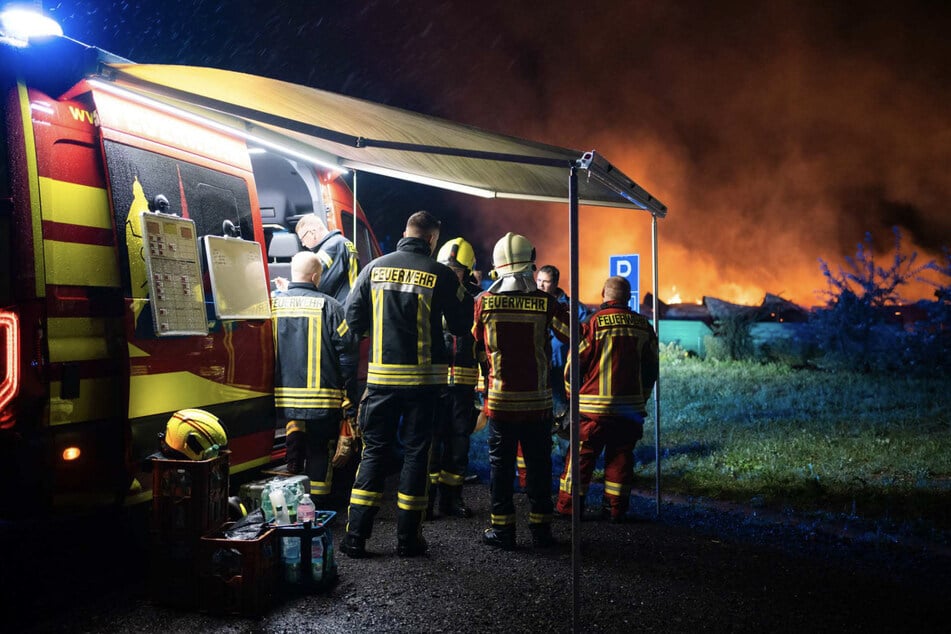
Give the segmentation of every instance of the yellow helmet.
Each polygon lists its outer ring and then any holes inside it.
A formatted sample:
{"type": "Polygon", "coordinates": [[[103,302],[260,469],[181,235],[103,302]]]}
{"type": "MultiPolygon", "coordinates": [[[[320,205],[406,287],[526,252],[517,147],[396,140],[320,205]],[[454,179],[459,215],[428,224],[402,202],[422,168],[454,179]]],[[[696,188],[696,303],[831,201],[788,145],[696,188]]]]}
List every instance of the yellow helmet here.
{"type": "Polygon", "coordinates": [[[501,277],[527,271],[533,271],[535,267],[535,250],[531,242],[522,235],[509,232],[496,243],[493,252],[494,277],[501,277]]]}
{"type": "Polygon", "coordinates": [[[192,460],[204,460],[217,457],[220,449],[226,448],[228,442],[227,435],[218,418],[209,412],[199,409],[184,409],[174,413],[167,423],[166,430],[162,437],[162,449],[174,454],[180,454],[192,460]]]}
{"type": "Polygon", "coordinates": [[[475,263],[475,254],[471,244],[461,237],[448,240],[440,249],[435,260],[450,267],[462,267],[467,273],[473,270],[475,263]]]}

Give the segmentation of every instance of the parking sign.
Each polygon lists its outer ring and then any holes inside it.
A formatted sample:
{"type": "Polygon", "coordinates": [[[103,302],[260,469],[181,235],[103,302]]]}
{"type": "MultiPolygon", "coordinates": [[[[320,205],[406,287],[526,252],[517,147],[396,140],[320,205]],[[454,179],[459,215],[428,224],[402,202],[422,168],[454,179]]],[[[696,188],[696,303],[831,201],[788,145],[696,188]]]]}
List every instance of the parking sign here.
{"type": "Polygon", "coordinates": [[[609,276],[619,276],[627,279],[631,287],[631,299],[628,305],[635,311],[639,310],[640,303],[639,296],[639,254],[630,254],[626,255],[613,255],[609,257],[609,276]]]}

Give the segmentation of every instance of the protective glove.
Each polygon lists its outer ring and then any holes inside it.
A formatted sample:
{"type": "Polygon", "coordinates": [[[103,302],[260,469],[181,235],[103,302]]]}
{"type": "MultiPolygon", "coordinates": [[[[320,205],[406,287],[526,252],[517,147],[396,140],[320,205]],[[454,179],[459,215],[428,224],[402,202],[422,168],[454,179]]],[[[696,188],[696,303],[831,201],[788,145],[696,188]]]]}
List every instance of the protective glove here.
{"type": "Polygon", "coordinates": [[[341,422],[335,454],[332,459],[332,464],[334,468],[342,468],[349,462],[354,452],[354,431],[355,427],[349,418],[344,418],[341,422]]]}

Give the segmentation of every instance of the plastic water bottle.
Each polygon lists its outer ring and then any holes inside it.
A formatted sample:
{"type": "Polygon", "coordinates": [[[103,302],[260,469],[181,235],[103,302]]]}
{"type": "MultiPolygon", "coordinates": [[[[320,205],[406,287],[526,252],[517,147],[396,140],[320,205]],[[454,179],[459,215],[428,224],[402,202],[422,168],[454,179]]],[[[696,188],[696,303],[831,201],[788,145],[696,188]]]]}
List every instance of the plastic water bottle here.
{"type": "Polygon", "coordinates": [[[302,521],[297,518],[297,507],[304,494],[303,488],[298,481],[289,484],[285,484],[283,488],[286,501],[287,508],[291,523],[302,521]]]}
{"type": "Polygon", "coordinates": [[[314,522],[316,515],[316,507],[309,494],[306,494],[301,497],[297,507],[297,515],[296,522],[301,523],[309,521],[314,522]]]}
{"type": "Polygon", "coordinates": [[[272,505],[270,499],[270,493],[272,489],[271,484],[269,483],[262,486],[261,497],[261,508],[266,522],[272,522],[275,518],[272,505]]]}
{"type": "Polygon", "coordinates": [[[290,524],[291,522],[287,508],[284,493],[280,488],[269,492],[269,497],[273,511],[277,524],[282,525],[290,524]]]}
{"type": "Polygon", "coordinates": [[[311,542],[311,555],[312,577],[313,581],[317,583],[323,581],[324,561],[324,545],[322,536],[314,536],[311,542]]]}
{"type": "Polygon", "coordinates": [[[282,537],[282,559],[286,581],[292,584],[300,583],[300,539],[297,537],[282,537]]]}

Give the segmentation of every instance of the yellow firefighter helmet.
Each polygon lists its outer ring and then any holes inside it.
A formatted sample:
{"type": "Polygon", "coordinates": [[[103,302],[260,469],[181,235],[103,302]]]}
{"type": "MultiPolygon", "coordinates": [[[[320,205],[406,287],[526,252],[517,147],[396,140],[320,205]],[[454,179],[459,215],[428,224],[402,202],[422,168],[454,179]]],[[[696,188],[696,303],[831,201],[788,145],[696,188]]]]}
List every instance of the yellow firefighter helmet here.
{"type": "Polygon", "coordinates": [[[531,242],[522,235],[509,232],[496,243],[493,252],[493,262],[495,277],[502,277],[522,272],[535,270],[535,249],[531,242]]]}
{"type": "Polygon", "coordinates": [[[440,249],[435,260],[450,267],[462,267],[468,274],[473,270],[475,263],[475,254],[471,244],[461,237],[448,240],[440,249]]]}
{"type": "Polygon", "coordinates": [[[217,417],[207,411],[199,409],[183,409],[174,413],[167,423],[166,430],[162,438],[162,448],[170,453],[183,455],[191,460],[204,460],[217,457],[220,450],[226,447],[228,441],[226,432],[217,417]]]}

